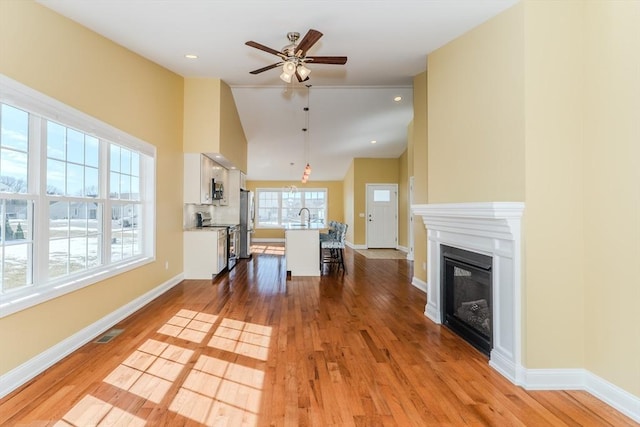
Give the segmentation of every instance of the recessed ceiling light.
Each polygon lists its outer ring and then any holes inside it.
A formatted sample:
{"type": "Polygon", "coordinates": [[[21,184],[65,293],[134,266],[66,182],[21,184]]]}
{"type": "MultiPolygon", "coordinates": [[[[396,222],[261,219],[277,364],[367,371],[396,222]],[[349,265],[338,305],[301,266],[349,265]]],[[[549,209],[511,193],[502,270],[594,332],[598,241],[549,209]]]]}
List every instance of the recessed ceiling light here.
{"type": "Polygon", "coordinates": [[[197,59],[198,57],[198,55],[192,54],[185,54],[185,58],[190,59],[197,59]]]}
{"type": "Polygon", "coordinates": [[[395,102],[400,102],[402,99],[402,97],[400,96],[396,96],[394,99],[395,102]]]}
{"type": "Polygon", "coordinates": [[[375,144],[378,142],[376,140],[372,140],[371,143],[371,144],[375,144]]]}

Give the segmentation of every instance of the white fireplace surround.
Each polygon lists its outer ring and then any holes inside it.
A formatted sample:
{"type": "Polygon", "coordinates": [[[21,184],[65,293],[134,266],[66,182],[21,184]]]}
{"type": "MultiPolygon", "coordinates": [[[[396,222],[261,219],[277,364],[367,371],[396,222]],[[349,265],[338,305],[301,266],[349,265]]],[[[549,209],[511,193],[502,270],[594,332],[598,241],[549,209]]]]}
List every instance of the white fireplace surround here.
{"type": "Polygon", "coordinates": [[[476,203],[434,204],[412,205],[413,214],[422,216],[428,234],[427,249],[427,302],[424,315],[439,325],[442,321],[441,274],[441,244],[487,255],[492,257],[492,281],[493,303],[492,347],[489,364],[515,384],[523,384],[521,358],[522,354],[521,259],[521,220],[525,203],[515,202],[480,202],[476,203]]]}

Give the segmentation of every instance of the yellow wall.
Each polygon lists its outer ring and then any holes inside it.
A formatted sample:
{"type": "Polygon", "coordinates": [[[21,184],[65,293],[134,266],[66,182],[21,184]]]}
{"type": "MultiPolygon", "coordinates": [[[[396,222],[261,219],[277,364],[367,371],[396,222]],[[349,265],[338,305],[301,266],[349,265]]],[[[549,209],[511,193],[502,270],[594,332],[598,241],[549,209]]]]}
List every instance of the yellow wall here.
{"type": "Polygon", "coordinates": [[[221,80],[208,78],[185,78],[184,83],[184,115],[183,146],[184,152],[197,153],[220,153],[220,124],[221,80]]]}
{"type": "Polygon", "coordinates": [[[354,229],[355,209],[354,205],[355,195],[354,185],[355,179],[355,162],[352,160],[343,180],[344,210],[344,222],[348,225],[347,230],[346,241],[350,243],[354,241],[354,229]]]}
{"type": "Polygon", "coordinates": [[[495,201],[523,201],[525,196],[524,145],[524,51],[522,4],[510,9],[431,54],[428,58],[428,202],[435,203],[495,201]]]}
{"type": "Polygon", "coordinates": [[[246,172],[247,168],[247,141],[239,117],[231,89],[227,84],[219,79],[211,78],[185,78],[184,83],[184,137],[183,146],[184,152],[199,153],[208,153],[212,159],[217,153],[221,155],[239,169],[246,172]]]}
{"type": "MultiPolygon", "coordinates": [[[[343,185],[341,181],[315,181],[311,180],[304,184],[299,182],[285,181],[249,181],[246,182],[248,191],[254,191],[258,188],[283,188],[294,184],[298,189],[313,188],[326,188],[328,193],[328,220],[332,220],[344,222],[343,185]]],[[[256,228],[253,237],[255,239],[284,239],[284,229],[278,228],[276,229],[256,228]]]]}
{"type": "Polygon", "coordinates": [[[399,173],[398,178],[398,245],[407,248],[409,243],[408,235],[409,195],[408,152],[406,149],[398,160],[399,173]]]}
{"type": "Polygon", "coordinates": [[[0,319],[0,344],[11,351],[0,351],[0,375],[7,372],[171,278],[182,273],[182,128],[183,82],[182,78],[31,1],[0,1],[0,73],[101,120],[157,147],[156,262],[0,319]],[[163,268],[166,260],[170,269],[163,268]]]}
{"type": "Polygon", "coordinates": [[[234,164],[237,168],[246,173],[247,171],[247,141],[241,123],[231,89],[225,82],[221,82],[220,98],[221,109],[220,116],[220,153],[228,160],[234,164]]]}
{"type": "Polygon", "coordinates": [[[640,128],[637,121],[640,116],[640,2],[582,1],[543,2],[525,0],[428,56],[428,84],[428,202],[525,201],[523,262],[524,304],[524,366],[529,369],[584,369],[636,396],[640,396],[640,336],[636,306],[640,298],[638,253],[640,238],[640,167],[640,128]]]}
{"type": "MultiPolygon", "coordinates": [[[[423,72],[413,78],[413,93],[414,115],[411,126],[412,132],[409,142],[412,156],[409,160],[411,173],[414,178],[413,204],[423,204],[428,202],[428,117],[427,110],[428,106],[427,97],[427,72],[423,72]]],[[[414,241],[414,277],[426,284],[427,278],[426,264],[427,260],[427,234],[421,217],[415,217],[413,225],[414,241]]]]}
{"type": "Polygon", "coordinates": [[[354,176],[353,195],[354,211],[353,226],[348,227],[353,230],[353,240],[350,242],[354,245],[366,245],[366,215],[360,216],[360,213],[366,213],[366,199],[367,197],[366,184],[398,184],[399,180],[399,159],[377,158],[356,158],[354,161],[354,176]]]}
{"type": "Polygon", "coordinates": [[[585,77],[584,118],[584,166],[583,170],[585,194],[583,216],[584,220],[585,340],[585,366],[589,371],[618,385],[640,398],[640,332],[637,303],[640,299],[640,188],[640,27],[640,2],[590,1],[585,4],[585,57],[583,70],[585,77]]]}
{"type": "Polygon", "coordinates": [[[525,73],[526,163],[526,209],[524,227],[527,231],[525,242],[526,264],[525,274],[526,334],[527,349],[524,360],[528,368],[572,368],[584,366],[584,263],[583,187],[582,112],[583,82],[580,77],[582,73],[582,2],[528,2],[518,8],[517,26],[525,29],[525,73]]]}

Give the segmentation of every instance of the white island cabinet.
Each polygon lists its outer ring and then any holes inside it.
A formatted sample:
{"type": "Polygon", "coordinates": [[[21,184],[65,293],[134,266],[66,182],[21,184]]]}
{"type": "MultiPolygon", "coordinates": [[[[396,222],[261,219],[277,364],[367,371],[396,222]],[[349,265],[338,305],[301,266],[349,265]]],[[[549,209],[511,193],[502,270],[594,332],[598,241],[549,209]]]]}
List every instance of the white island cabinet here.
{"type": "Polygon", "coordinates": [[[285,250],[286,268],[288,273],[290,272],[291,276],[320,276],[320,264],[319,229],[305,226],[289,226],[285,231],[285,250]]]}

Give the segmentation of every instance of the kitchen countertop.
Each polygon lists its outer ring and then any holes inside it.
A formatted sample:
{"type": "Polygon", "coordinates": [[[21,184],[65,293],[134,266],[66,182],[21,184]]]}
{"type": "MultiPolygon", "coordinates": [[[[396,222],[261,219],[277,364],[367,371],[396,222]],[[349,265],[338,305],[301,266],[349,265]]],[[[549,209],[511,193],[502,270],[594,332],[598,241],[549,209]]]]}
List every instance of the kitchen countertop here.
{"type": "Polygon", "coordinates": [[[284,229],[287,230],[318,230],[326,228],[327,227],[322,224],[316,223],[308,224],[310,225],[297,223],[295,224],[289,224],[285,225],[284,229]]]}
{"type": "Polygon", "coordinates": [[[225,229],[229,226],[216,226],[198,227],[192,226],[194,227],[189,227],[184,229],[184,231],[205,231],[203,232],[212,231],[218,231],[221,229],[225,229]]]}

